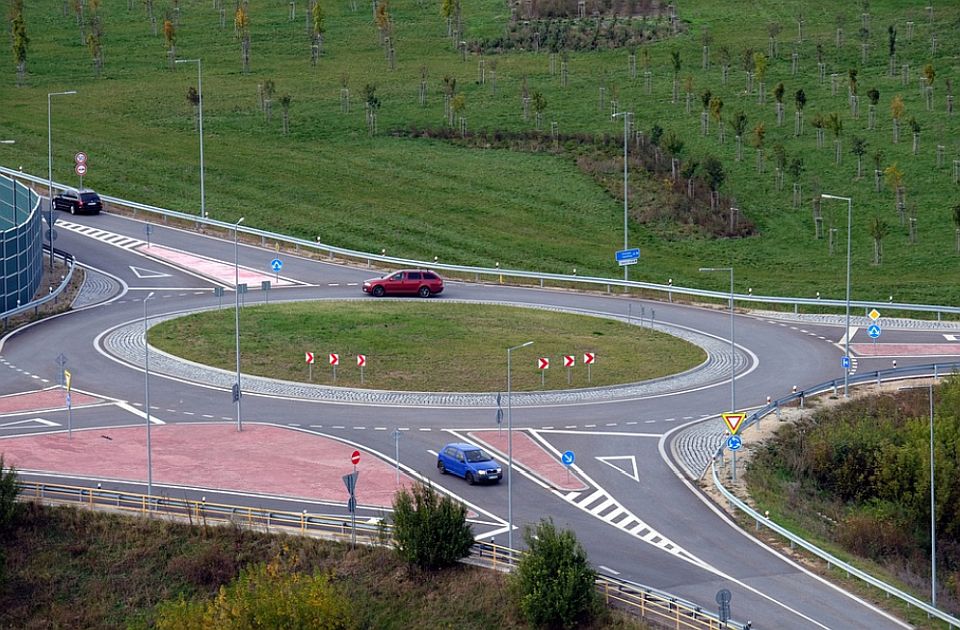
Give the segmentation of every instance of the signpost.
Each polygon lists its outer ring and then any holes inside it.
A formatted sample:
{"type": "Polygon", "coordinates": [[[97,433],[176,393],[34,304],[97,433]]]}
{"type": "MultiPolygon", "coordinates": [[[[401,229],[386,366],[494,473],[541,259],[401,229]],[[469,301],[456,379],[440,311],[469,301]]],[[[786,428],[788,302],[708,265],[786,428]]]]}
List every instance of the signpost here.
{"type": "Polygon", "coordinates": [[[591,365],[595,362],[596,358],[596,354],[588,352],[583,354],[583,363],[587,366],[588,374],[588,382],[592,382],[591,373],[591,365]]]}
{"type": "Polygon", "coordinates": [[[727,442],[727,448],[733,452],[739,450],[742,446],[742,438],[737,435],[733,435],[728,437],[727,442]]]}
{"type": "Polygon", "coordinates": [[[570,466],[572,466],[575,460],[575,453],[570,450],[566,450],[561,456],[561,463],[565,466],[567,474],[567,480],[569,483],[570,471],[570,466]]]}
{"type": "Polygon", "coordinates": [[[269,304],[269,292],[271,288],[271,281],[267,280],[263,280],[261,283],[261,290],[264,296],[264,301],[269,304]]]}
{"type": "Polygon", "coordinates": [[[305,352],[305,361],[308,366],[309,374],[309,379],[312,383],[312,368],[315,361],[315,355],[311,352],[305,352]]]}
{"type": "Polygon", "coordinates": [[[360,370],[360,383],[363,384],[364,382],[364,368],[366,364],[366,355],[362,354],[357,354],[357,364],[360,370]]]}
{"type": "Polygon", "coordinates": [[[275,279],[278,283],[279,277],[279,273],[283,266],[283,262],[279,258],[274,258],[270,264],[271,268],[276,274],[275,279]]]}
{"type": "Polygon", "coordinates": [[[637,264],[640,257],[640,248],[633,248],[631,249],[626,249],[617,251],[615,257],[620,267],[637,264]]]}
{"type": "Polygon", "coordinates": [[[333,381],[336,382],[336,369],[339,363],[339,355],[335,353],[330,353],[328,358],[329,363],[332,367],[333,371],[333,381]]]}
{"type": "Polygon", "coordinates": [[[849,370],[851,365],[850,357],[849,356],[845,356],[841,358],[841,364],[843,369],[849,370]]]}
{"type": "Polygon", "coordinates": [[[222,300],[224,293],[224,289],[222,286],[214,287],[214,296],[219,298],[218,306],[218,310],[222,309],[222,300]]]}
{"type": "Polygon", "coordinates": [[[572,368],[575,364],[575,355],[563,355],[563,366],[567,368],[568,384],[569,386],[571,383],[571,376],[572,368]]]}
{"type": "Polygon", "coordinates": [[[356,465],[360,459],[358,451],[354,451],[351,457],[351,461],[354,465],[354,471],[342,477],[349,495],[347,506],[348,510],[351,514],[351,544],[355,549],[356,539],[356,518],[355,514],[356,508],[356,500],[355,491],[359,473],[356,469],[356,465]]]}
{"type": "Polygon", "coordinates": [[[731,592],[727,589],[722,589],[716,593],[716,601],[719,606],[719,621],[724,624],[730,619],[730,602],[732,597],[731,592]]]}
{"type": "Polygon", "coordinates": [[[147,224],[144,228],[144,230],[147,240],[147,247],[149,248],[151,245],[150,237],[153,231],[153,227],[151,224],[147,224]]]}
{"type": "Polygon", "coordinates": [[[742,444],[741,438],[739,438],[738,433],[746,416],[746,413],[722,413],[721,416],[731,435],[730,437],[737,439],[732,441],[728,439],[727,444],[732,453],[732,480],[736,482],[736,452],[742,444]],[[736,443],[736,447],[731,446],[736,443]]]}
{"type": "Polygon", "coordinates": [[[80,184],[79,188],[83,190],[83,177],[87,172],[88,169],[87,164],[87,155],[83,152],[77,152],[75,156],[75,171],[80,178],[80,184]]]}
{"type": "Polygon", "coordinates": [[[547,357],[539,357],[537,360],[538,369],[541,373],[541,387],[545,389],[545,374],[550,365],[550,359],[547,357]]]}
{"type": "Polygon", "coordinates": [[[64,369],[63,373],[66,391],[65,401],[68,411],[68,437],[72,438],[72,423],[71,384],[72,375],[70,371],[64,369]]]}
{"type": "Polygon", "coordinates": [[[867,330],[869,337],[875,340],[881,335],[881,329],[879,325],[875,324],[871,324],[867,330]]]}
{"type": "Polygon", "coordinates": [[[396,471],[396,485],[400,486],[399,485],[400,478],[399,477],[399,441],[402,434],[399,429],[395,429],[392,434],[395,441],[395,449],[396,471]]]}

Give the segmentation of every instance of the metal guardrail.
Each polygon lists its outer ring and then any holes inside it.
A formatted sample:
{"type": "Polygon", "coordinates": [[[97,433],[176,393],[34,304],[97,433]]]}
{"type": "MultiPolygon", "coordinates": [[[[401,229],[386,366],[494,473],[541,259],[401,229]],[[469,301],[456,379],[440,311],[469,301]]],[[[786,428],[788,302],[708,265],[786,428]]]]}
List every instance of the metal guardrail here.
{"type": "MultiPolygon", "coordinates": [[[[21,480],[18,484],[20,499],[94,509],[113,510],[145,516],[160,515],[198,523],[221,523],[283,531],[304,535],[314,535],[344,542],[351,541],[351,519],[342,515],[314,514],[208,502],[203,500],[154,496],[116,490],[21,480]]],[[[659,624],[679,630],[697,629],[702,630],[749,630],[751,625],[730,621],[721,624],[717,615],[691,602],[648,586],[600,574],[596,582],[596,587],[608,605],[615,606],[645,619],[655,619],[659,624]]],[[[491,542],[476,541],[471,549],[471,559],[474,563],[497,569],[511,570],[523,553],[491,542]]],[[[383,545],[392,542],[392,526],[381,518],[373,518],[365,522],[356,521],[356,540],[364,544],[383,545]]]]}
{"type": "MultiPolygon", "coordinates": [[[[806,541],[755,510],[733,494],[722,484],[717,472],[716,463],[726,447],[722,444],[717,451],[717,455],[710,464],[714,486],[730,503],[756,521],[758,527],[764,526],[827,562],[828,567],[834,566],[891,595],[924,612],[929,616],[945,621],[951,627],[960,628],[960,619],[932,606],[916,597],[880,580],[806,541]]],[[[960,361],[942,364],[931,364],[889,369],[849,378],[850,384],[880,383],[884,380],[897,380],[905,378],[940,377],[947,373],[960,372],[960,361]]],[[[760,421],[763,416],[776,412],[788,403],[798,401],[802,407],[805,396],[820,394],[833,390],[836,394],[838,384],[842,385],[844,379],[835,379],[789,395],[772,402],[753,413],[744,422],[744,427],[760,421]]]]}
{"type": "MultiPolygon", "coordinates": [[[[727,301],[731,297],[729,292],[706,290],[655,283],[628,281],[602,277],[570,275],[510,269],[464,266],[394,257],[348,249],[271,232],[242,225],[237,229],[241,233],[260,238],[262,244],[268,240],[286,243],[295,247],[323,252],[329,255],[396,266],[425,267],[468,275],[496,278],[504,277],[538,281],[542,287],[545,281],[600,287],[619,287],[663,293],[672,301],[673,294],[727,301]]],[[[230,231],[236,228],[234,224],[109,196],[101,195],[103,201],[116,205],[169,218],[230,231]]],[[[795,314],[801,306],[845,308],[846,300],[768,296],[734,293],[734,302],[757,304],[793,305],[795,314]]],[[[936,313],[938,321],[944,314],[960,315],[960,307],[878,301],[851,300],[850,305],[866,312],[879,305],[899,311],[936,313]]],[[[48,180],[0,166],[0,173],[14,174],[21,179],[46,186],[48,180]]],[[[58,189],[68,188],[54,181],[53,188],[58,189]]]]}

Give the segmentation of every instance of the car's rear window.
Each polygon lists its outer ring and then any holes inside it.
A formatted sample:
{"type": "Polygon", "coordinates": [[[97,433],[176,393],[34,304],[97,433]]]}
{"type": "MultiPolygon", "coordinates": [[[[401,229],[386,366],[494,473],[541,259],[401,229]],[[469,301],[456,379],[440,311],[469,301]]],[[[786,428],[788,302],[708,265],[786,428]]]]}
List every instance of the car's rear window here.
{"type": "Polygon", "coordinates": [[[83,201],[88,202],[99,201],[99,196],[95,193],[81,193],[80,197],[83,201]]]}
{"type": "Polygon", "coordinates": [[[409,272],[407,277],[411,280],[420,280],[422,274],[419,272],[409,272]]]}

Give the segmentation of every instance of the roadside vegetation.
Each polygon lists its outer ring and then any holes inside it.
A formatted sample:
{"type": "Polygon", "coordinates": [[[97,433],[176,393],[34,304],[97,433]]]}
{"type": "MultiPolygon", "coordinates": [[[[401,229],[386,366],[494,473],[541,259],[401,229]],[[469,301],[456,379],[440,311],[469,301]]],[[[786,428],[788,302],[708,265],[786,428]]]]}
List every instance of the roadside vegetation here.
{"type": "MultiPolygon", "coordinates": [[[[542,390],[536,357],[550,357],[551,363],[543,378],[546,390],[608,385],[640,381],[681,372],[701,364],[706,358],[701,348],[654,330],[607,319],[542,310],[486,305],[448,303],[441,300],[406,302],[373,299],[364,301],[307,302],[246,307],[241,316],[241,369],[245,373],[297,381],[308,381],[311,371],[305,361],[305,352],[316,353],[311,377],[317,383],[378,389],[422,391],[500,391],[505,389],[505,349],[531,339],[534,343],[527,353],[513,355],[512,386],[517,390],[542,390]],[[574,355],[577,364],[571,371],[569,385],[561,356],[574,355]],[[584,352],[596,353],[596,362],[588,371],[582,360],[584,352]],[[327,354],[340,354],[335,382],[327,354]],[[363,384],[355,356],[360,354],[367,356],[363,384]]],[[[235,368],[234,318],[232,309],[199,313],[163,322],[149,330],[150,344],[195,362],[230,369],[235,368]]]]}
{"type": "Polygon", "coordinates": [[[54,178],[75,184],[72,155],[82,149],[90,156],[85,184],[110,194],[199,214],[198,124],[200,103],[195,64],[173,64],[175,59],[202,58],[207,209],[212,217],[231,222],[244,215],[249,225],[356,249],[442,262],[619,277],[612,253],[622,247],[621,142],[624,110],[636,113],[629,131],[631,155],[649,154],[663,172],[630,163],[630,243],[644,252],[631,278],[723,289],[721,278],[697,273],[699,266],[733,265],[739,291],[840,298],[845,284],[845,203],[817,200],[818,191],[853,197],[853,298],[951,304],[960,301],[960,285],[930,281],[958,271],[960,119],[953,98],[958,75],[960,6],[894,0],[731,3],[709,0],[681,6],[675,20],[666,9],[646,14],[649,3],[586,4],[583,18],[574,2],[521,4],[516,15],[500,0],[470,4],[398,0],[373,11],[358,1],[335,5],[250,2],[239,13],[225,3],[68,3],[42,0],[14,4],[2,100],[13,145],[4,148],[0,161],[40,175],[46,167],[46,94],[75,88],[79,94],[53,98],[54,178]],[[540,135],[545,150],[485,148],[483,140],[501,134],[540,135]],[[725,227],[735,239],[703,226],[699,215],[725,227]],[[693,199],[693,212],[675,209],[693,199]],[[441,138],[460,135],[460,145],[441,138]]]}
{"type": "MultiPolygon", "coordinates": [[[[773,439],[756,451],[745,474],[749,490],[761,513],[768,509],[773,519],[847,557],[859,558],[870,572],[883,574],[921,599],[929,601],[931,569],[930,492],[930,430],[928,389],[922,388],[870,396],[811,413],[796,422],[781,426],[773,439]]],[[[938,606],[954,614],[960,613],[960,481],[957,467],[960,453],[960,378],[950,377],[934,388],[934,440],[938,606]]]]}
{"type": "MultiPolygon", "coordinates": [[[[626,615],[599,606],[591,583],[584,582],[593,603],[588,616],[554,598],[540,603],[540,608],[553,607],[563,615],[548,624],[531,617],[510,597],[512,578],[500,572],[455,562],[466,554],[470,538],[464,510],[447,498],[438,499],[429,486],[416,491],[428,500],[410,504],[413,512],[428,506],[424,518],[437,526],[426,529],[434,544],[442,544],[451,528],[467,532],[467,546],[450,547],[443,563],[419,561],[436,555],[422,545],[412,557],[386,547],[357,547],[313,538],[264,533],[231,526],[210,526],[203,522],[175,522],[14,501],[17,472],[0,464],[0,626],[25,629],[59,627],[82,628],[250,628],[403,629],[435,625],[438,618],[451,627],[527,628],[570,627],[571,618],[587,629],[646,628],[626,615]]],[[[574,540],[571,533],[563,532],[564,540],[574,540]]],[[[404,531],[421,538],[424,532],[404,531]]],[[[550,562],[566,556],[554,553],[550,562]]],[[[586,561],[581,550],[575,559],[586,561]]],[[[585,566],[579,574],[590,576],[585,566]]]]}

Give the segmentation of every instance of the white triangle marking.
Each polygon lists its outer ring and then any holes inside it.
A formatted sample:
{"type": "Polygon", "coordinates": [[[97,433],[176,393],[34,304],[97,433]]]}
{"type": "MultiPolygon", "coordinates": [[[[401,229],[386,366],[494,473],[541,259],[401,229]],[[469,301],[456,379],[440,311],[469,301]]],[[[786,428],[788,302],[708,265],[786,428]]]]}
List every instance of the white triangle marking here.
{"type": "Polygon", "coordinates": [[[160,271],[148,270],[130,265],[129,267],[133,273],[137,276],[138,279],[144,279],[157,278],[172,277],[171,275],[160,271]]]}
{"type": "Polygon", "coordinates": [[[603,457],[597,456],[596,459],[614,468],[623,474],[638,482],[640,481],[635,456],[613,456],[603,457]],[[628,460],[632,468],[632,473],[625,469],[621,468],[619,464],[612,462],[620,460],[628,460]]]}
{"type": "Polygon", "coordinates": [[[29,423],[38,423],[44,426],[52,427],[53,426],[60,426],[58,423],[41,418],[34,418],[28,419],[8,422],[0,424],[0,428],[6,428],[29,423]]]}

